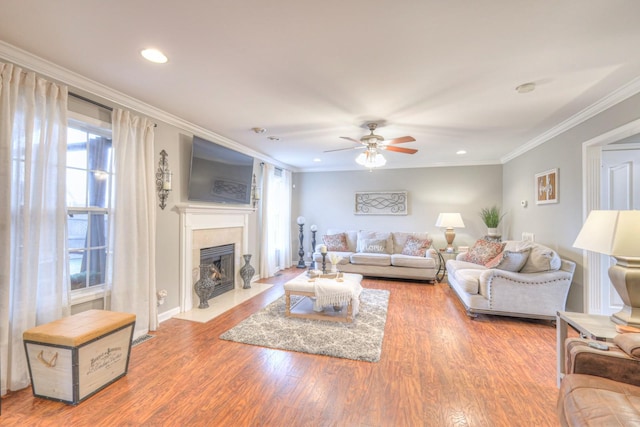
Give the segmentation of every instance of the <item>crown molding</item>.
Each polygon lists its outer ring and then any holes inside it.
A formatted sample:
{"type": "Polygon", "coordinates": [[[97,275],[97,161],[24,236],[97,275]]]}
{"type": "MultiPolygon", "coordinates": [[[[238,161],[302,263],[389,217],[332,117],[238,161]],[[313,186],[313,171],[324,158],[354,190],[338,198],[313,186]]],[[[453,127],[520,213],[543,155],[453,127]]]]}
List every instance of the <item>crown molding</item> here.
{"type": "Polygon", "coordinates": [[[116,90],[58,65],[12,45],[0,40],[0,57],[8,61],[59,82],[97,97],[114,106],[121,106],[145,115],[151,118],[203,137],[249,155],[260,160],[265,161],[281,168],[292,170],[292,167],[251,149],[237,142],[167,112],[116,90]]]}
{"type": "Polygon", "coordinates": [[[623,101],[640,92],[640,77],[637,77],[625,85],[588,107],[545,132],[501,158],[500,160],[503,164],[519,156],[540,145],[565,132],[623,101]]]}

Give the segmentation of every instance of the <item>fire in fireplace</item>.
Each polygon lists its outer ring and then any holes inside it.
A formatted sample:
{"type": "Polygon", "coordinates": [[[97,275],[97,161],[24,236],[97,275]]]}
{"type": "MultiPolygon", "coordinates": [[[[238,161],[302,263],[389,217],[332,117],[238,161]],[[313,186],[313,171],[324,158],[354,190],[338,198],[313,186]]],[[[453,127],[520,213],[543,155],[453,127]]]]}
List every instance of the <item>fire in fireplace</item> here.
{"type": "Polygon", "coordinates": [[[234,265],[235,255],[235,244],[228,244],[218,246],[200,249],[200,265],[213,264],[219,273],[219,277],[216,279],[217,283],[210,298],[212,298],[234,289],[235,283],[235,269],[234,265]]]}

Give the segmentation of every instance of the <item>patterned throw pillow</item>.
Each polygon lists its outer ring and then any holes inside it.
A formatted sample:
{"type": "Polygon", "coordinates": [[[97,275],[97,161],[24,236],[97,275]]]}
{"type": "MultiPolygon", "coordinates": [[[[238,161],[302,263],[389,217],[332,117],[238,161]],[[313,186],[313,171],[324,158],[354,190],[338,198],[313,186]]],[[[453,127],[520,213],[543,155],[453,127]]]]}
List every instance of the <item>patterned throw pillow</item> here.
{"type": "Polygon", "coordinates": [[[379,239],[363,239],[361,242],[361,253],[386,253],[386,245],[387,241],[379,239]]]}
{"type": "Polygon", "coordinates": [[[483,239],[478,239],[466,255],[465,260],[476,264],[485,265],[503,251],[504,247],[506,243],[491,242],[483,239]]]}
{"type": "Polygon", "coordinates": [[[421,257],[425,257],[426,252],[431,245],[432,241],[428,239],[425,240],[419,239],[413,236],[409,236],[406,240],[402,252],[403,255],[417,256],[421,257]]]}
{"type": "Polygon", "coordinates": [[[341,233],[333,235],[323,235],[323,242],[327,247],[327,251],[341,252],[345,252],[349,251],[345,233],[341,233]]]}
{"type": "Polygon", "coordinates": [[[519,251],[513,251],[505,250],[501,253],[485,264],[485,267],[490,268],[494,268],[512,272],[519,272],[525,264],[529,256],[530,248],[519,251]]]}

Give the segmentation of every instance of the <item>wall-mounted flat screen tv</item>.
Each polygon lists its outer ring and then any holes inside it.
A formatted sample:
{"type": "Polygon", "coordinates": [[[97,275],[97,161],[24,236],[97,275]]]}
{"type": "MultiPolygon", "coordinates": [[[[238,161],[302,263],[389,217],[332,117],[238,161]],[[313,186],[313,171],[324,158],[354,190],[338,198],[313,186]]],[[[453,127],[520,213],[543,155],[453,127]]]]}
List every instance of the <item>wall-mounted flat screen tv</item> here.
{"type": "Polygon", "coordinates": [[[207,140],[194,136],[193,140],[189,184],[188,199],[192,201],[211,202],[231,204],[251,204],[251,198],[253,167],[254,159],[250,156],[207,140]]]}

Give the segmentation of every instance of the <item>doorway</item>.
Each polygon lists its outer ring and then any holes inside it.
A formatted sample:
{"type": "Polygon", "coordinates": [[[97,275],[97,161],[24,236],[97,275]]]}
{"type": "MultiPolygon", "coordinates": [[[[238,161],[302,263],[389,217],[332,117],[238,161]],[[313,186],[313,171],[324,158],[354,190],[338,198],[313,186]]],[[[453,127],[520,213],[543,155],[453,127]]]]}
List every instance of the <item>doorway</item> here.
{"type": "MultiPolygon", "coordinates": [[[[633,138],[640,138],[640,120],[636,120],[625,125],[601,135],[583,143],[583,221],[591,210],[606,209],[604,200],[609,198],[608,191],[604,194],[603,173],[603,154],[605,148],[626,145],[628,149],[632,145],[622,144],[633,138]]],[[[593,252],[585,251],[583,261],[584,311],[590,314],[605,314],[616,310],[617,302],[614,297],[606,297],[616,292],[611,287],[607,272],[610,258],[593,252]]]]}

